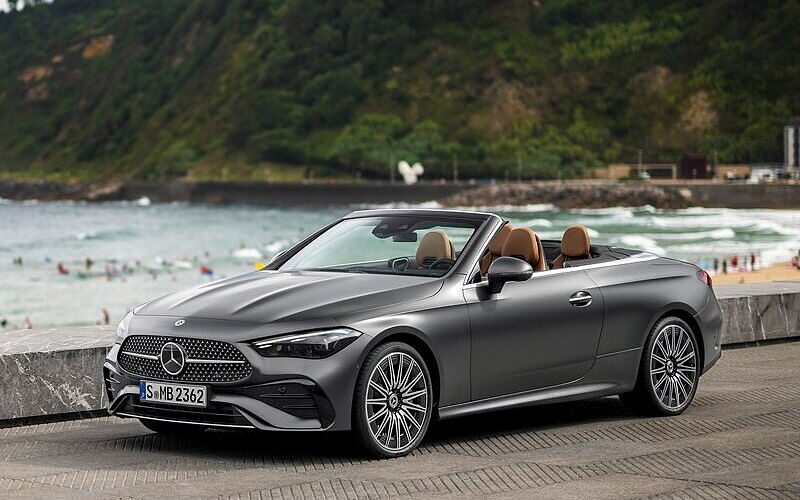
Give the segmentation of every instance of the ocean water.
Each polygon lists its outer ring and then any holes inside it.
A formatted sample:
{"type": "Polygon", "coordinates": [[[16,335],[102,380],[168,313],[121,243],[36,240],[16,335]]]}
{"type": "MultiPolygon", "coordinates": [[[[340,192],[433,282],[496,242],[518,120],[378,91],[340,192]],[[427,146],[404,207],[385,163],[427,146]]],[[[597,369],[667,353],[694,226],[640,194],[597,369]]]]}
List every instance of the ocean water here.
{"type": "MultiPolygon", "coordinates": [[[[73,202],[12,202],[0,199],[0,321],[7,320],[4,330],[22,326],[27,317],[34,327],[95,324],[103,321],[103,309],[107,309],[112,325],[130,308],[148,299],[179,289],[252,270],[256,260],[265,260],[327,223],[361,205],[303,208],[278,208],[243,206],[218,207],[180,204],[150,204],[147,200],[96,204],[73,202]],[[69,274],[60,274],[56,268],[60,262],[69,274]],[[210,269],[213,274],[201,274],[201,265],[210,269]],[[93,259],[92,268],[86,269],[86,257],[93,259]],[[22,266],[12,263],[22,257],[22,266]]],[[[757,253],[760,265],[788,261],[800,248],[800,210],[747,210],[696,208],[663,212],[651,207],[559,210],[547,204],[518,207],[483,207],[506,216],[514,225],[531,227],[544,238],[558,238],[567,226],[578,223],[588,226],[593,241],[649,251],[709,266],[712,259],[757,253]]],[[[437,207],[434,202],[414,206],[437,207]]]]}

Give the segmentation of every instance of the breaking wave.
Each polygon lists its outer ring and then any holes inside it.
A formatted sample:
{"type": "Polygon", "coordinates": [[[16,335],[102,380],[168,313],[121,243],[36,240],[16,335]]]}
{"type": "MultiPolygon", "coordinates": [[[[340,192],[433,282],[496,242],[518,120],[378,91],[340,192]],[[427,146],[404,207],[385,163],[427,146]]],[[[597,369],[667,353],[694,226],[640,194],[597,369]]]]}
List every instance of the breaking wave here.
{"type": "Polygon", "coordinates": [[[617,238],[619,243],[623,246],[630,247],[634,249],[639,249],[658,254],[665,254],[665,250],[660,246],[651,238],[641,235],[626,235],[617,238]]]}

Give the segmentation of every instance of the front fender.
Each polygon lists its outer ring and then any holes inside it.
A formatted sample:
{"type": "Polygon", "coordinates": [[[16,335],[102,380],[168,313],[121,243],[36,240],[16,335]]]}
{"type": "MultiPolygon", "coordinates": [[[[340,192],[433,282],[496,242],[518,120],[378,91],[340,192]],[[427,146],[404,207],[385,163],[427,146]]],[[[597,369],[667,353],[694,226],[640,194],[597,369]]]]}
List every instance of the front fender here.
{"type": "Polygon", "coordinates": [[[459,284],[457,288],[458,295],[445,289],[434,297],[417,303],[415,309],[353,322],[347,325],[371,336],[370,342],[362,354],[361,364],[367,355],[376,345],[396,337],[409,336],[429,350],[433,358],[437,372],[434,376],[439,379],[439,401],[441,405],[462,403],[470,400],[470,362],[471,352],[468,315],[459,284]]]}

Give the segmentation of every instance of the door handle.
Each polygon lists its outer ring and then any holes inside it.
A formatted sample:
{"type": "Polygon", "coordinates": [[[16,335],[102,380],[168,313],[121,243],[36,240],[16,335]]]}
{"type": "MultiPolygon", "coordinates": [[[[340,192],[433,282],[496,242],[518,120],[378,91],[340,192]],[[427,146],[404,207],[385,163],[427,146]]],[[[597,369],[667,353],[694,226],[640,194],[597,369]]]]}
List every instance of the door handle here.
{"type": "Polygon", "coordinates": [[[569,299],[570,304],[576,307],[584,307],[589,306],[592,302],[592,296],[589,292],[585,291],[578,291],[571,295],[569,299]]]}

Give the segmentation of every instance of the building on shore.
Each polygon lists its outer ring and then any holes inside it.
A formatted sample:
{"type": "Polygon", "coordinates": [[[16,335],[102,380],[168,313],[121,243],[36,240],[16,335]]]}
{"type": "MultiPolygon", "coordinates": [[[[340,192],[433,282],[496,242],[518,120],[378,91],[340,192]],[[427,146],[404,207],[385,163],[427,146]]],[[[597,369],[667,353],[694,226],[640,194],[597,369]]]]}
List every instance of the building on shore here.
{"type": "Polygon", "coordinates": [[[752,167],[748,164],[720,164],[716,166],[713,179],[718,180],[732,181],[739,180],[745,180],[750,178],[752,167]]]}
{"type": "Polygon", "coordinates": [[[690,179],[694,180],[699,179],[708,179],[713,177],[713,167],[708,163],[706,155],[702,154],[685,154],[681,157],[679,177],[683,179],[690,179]]]}
{"type": "Polygon", "coordinates": [[[640,164],[612,164],[602,169],[597,169],[597,178],[604,178],[613,179],[615,180],[637,178],[641,179],[645,178],[650,179],[677,179],[678,166],[673,163],[658,163],[648,162],[640,164]]]}

